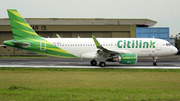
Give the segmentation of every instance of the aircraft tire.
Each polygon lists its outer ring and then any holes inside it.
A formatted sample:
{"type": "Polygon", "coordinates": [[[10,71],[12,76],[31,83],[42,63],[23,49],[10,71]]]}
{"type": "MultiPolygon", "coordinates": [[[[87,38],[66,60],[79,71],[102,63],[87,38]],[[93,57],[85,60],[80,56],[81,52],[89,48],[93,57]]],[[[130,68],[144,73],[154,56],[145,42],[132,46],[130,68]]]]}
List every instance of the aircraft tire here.
{"type": "Polygon", "coordinates": [[[153,62],[153,66],[157,66],[157,62],[153,62]]]}
{"type": "Polygon", "coordinates": [[[105,67],[106,65],[106,63],[104,62],[100,62],[99,65],[101,67],[105,67]]]}
{"type": "Polygon", "coordinates": [[[93,60],[90,62],[92,66],[96,66],[97,65],[97,61],[93,60]]]}

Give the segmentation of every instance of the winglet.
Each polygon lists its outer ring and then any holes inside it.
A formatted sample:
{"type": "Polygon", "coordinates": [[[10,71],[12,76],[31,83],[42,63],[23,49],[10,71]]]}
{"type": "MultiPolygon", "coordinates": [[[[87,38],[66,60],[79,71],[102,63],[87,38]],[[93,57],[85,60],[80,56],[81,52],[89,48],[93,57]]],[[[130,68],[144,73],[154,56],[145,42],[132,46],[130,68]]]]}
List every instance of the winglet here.
{"type": "Polygon", "coordinates": [[[56,34],[57,38],[62,38],[57,34],[56,34]]]}
{"type": "Polygon", "coordinates": [[[101,48],[102,47],[95,37],[95,36],[92,35],[92,37],[94,41],[94,43],[95,43],[97,48],[101,48]]]}

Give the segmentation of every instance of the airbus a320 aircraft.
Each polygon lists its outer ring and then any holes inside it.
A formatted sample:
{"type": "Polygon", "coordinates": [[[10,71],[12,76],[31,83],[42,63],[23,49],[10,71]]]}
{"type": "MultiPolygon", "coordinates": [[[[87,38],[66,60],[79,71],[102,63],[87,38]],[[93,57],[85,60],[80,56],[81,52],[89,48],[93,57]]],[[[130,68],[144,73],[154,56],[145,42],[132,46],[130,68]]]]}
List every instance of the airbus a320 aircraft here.
{"type": "MultiPolygon", "coordinates": [[[[107,66],[106,65],[105,61],[120,62],[118,63],[125,64],[135,64],[137,61],[137,56],[151,57],[155,58],[154,57],[170,55],[177,53],[177,49],[168,42],[164,40],[160,39],[152,38],[96,38],[92,34],[92,38],[44,38],[39,36],[30,26],[18,12],[17,10],[13,9],[7,9],[8,13],[12,31],[14,39],[10,40],[4,41],[4,46],[8,46],[16,48],[21,49],[35,53],[52,56],[66,58],[88,58],[92,59],[91,64],[93,66],[97,65],[97,60],[99,60],[99,66],[103,67],[107,66]]],[[[152,65],[156,65],[156,61],[155,63],[152,65]]]]}

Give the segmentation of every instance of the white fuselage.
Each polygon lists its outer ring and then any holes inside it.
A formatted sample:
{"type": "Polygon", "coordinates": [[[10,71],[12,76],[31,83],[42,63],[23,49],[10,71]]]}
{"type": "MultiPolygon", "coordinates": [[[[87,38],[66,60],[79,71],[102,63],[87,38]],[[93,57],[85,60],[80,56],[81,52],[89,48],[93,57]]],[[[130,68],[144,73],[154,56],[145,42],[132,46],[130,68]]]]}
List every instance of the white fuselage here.
{"type": "MultiPolygon", "coordinates": [[[[151,38],[97,38],[98,41],[104,48],[113,50],[117,50],[130,51],[138,56],[146,56],[144,57],[150,56],[152,57],[157,56],[161,56],[172,55],[177,53],[177,49],[173,46],[170,45],[169,42],[166,41],[161,39],[151,38]]],[[[54,45],[78,57],[85,53],[92,52],[97,52],[98,49],[97,49],[95,44],[92,38],[47,38],[45,39],[54,45]]]]}

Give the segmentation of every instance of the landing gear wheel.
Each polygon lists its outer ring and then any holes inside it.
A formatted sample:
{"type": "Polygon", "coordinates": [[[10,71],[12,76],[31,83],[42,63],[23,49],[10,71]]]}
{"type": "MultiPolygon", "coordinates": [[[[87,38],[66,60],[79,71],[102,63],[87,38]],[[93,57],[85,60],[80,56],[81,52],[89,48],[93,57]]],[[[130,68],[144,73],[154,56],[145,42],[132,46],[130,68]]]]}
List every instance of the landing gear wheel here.
{"type": "Polygon", "coordinates": [[[105,67],[106,65],[106,63],[104,62],[100,62],[99,65],[101,67],[105,67]]]}
{"type": "Polygon", "coordinates": [[[157,66],[157,64],[156,57],[153,57],[153,66],[157,66]]]}
{"type": "Polygon", "coordinates": [[[90,62],[92,66],[96,66],[97,64],[98,63],[94,60],[93,60],[90,62]]]}
{"type": "Polygon", "coordinates": [[[157,62],[153,62],[153,66],[157,66],[157,62]]]}

